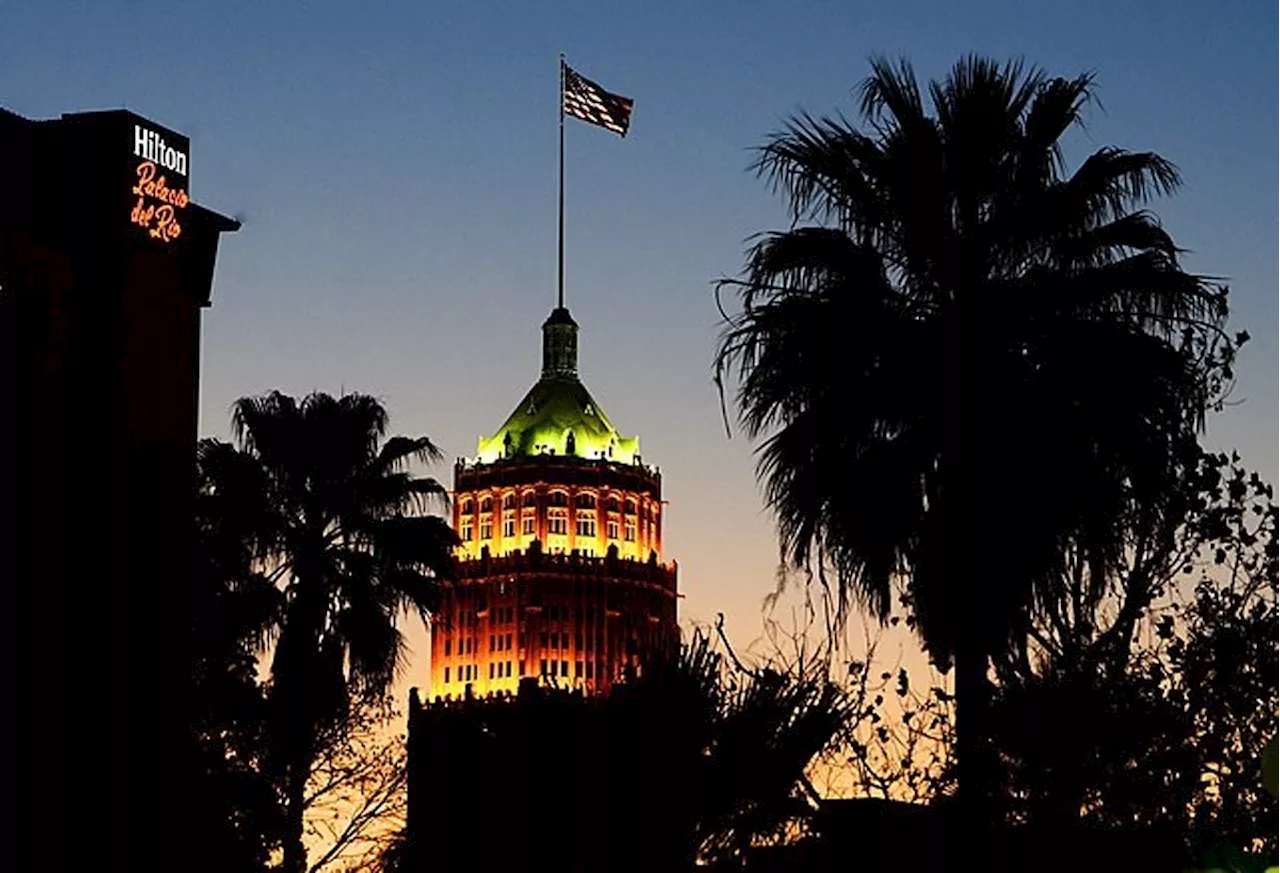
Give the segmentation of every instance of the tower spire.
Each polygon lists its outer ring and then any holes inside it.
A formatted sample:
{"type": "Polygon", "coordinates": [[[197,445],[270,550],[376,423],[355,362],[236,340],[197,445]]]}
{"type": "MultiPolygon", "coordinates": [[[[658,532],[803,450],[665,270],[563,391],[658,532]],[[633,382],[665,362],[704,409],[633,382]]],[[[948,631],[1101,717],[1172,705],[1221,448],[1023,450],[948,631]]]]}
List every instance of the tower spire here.
{"type": "Polygon", "coordinates": [[[543,349],[542,378],[577,378],[577,340],[578,326],[566,308],[560,306],[554,309],[542,326],[543,336],[543,349]]]}

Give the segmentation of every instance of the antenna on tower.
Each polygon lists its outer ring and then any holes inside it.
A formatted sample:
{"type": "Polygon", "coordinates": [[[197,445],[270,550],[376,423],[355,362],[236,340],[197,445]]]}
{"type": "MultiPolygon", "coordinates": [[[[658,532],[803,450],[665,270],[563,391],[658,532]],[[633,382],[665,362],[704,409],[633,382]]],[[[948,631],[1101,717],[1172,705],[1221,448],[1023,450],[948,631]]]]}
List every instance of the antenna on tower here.
{"type": "Polygon", "coordinates": [[[565,64],[564,53],[559,54],[559,98],[557,102],[559,117],[559,161],[558,184],[558,289],[557,308],[564,308],[564,98],[565,64]]]}

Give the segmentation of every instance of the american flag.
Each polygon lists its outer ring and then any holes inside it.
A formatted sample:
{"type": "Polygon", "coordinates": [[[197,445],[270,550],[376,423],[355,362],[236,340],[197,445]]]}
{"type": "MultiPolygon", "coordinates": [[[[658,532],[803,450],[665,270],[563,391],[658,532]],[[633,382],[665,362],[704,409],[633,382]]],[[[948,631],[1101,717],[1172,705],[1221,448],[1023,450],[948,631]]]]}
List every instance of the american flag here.
{"type": "Polygon", "coordinates": [[[633,101],[629,98],[611,93],[577,73],[566,64],[563,69],[563,111],[567,114],[595,125],[601,126],[624,137],[628,129],[633,105],[633,101]]]}

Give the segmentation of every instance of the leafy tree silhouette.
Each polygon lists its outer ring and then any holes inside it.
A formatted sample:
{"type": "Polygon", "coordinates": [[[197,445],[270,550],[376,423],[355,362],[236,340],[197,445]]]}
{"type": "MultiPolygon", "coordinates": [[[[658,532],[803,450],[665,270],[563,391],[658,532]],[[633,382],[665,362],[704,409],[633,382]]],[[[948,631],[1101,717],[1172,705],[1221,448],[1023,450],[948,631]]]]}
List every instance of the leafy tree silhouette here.
{"type": "Polygon", "coordinates": [[[386,847],[392,843],[405,818],[406,738],[402,730],[402,715],[389,699],[379,702],[356,697],[335,738],[323,737],[318,745],[323,750],[313,765],[306,794],[304,824],[309,851],[308,873],[331,871],[346,873],[373,869],[386,847]]]}
{"type": "Polygon", "coordinates": [[[889,615],[898,579],[904,579],[920,638],[938,663],[956,668],[958,781],[963,808],[976,824],[988,820],[997,767],[990,741],[988,666],[1024,634],[1037,606],[1054,594],[1065,552],[1077,548],[1101,574],[1120,560],[1133,506],[1158,513],[1177,488],[1179,454],[1201,427],[1216,384],[1210,374],[1235,351],[1225,335],[1226,291],[1179,267],[1177,246],[1144,204],[1180,184],[1175,167],[1157,154],[1102,147],[1067,174],[1061,138],[1081,120],[1094,89],[1092,76],[1051,77],[1039,69],[974,56],[959,60],[946,76],[921,88],[909,63],[876,59],[861,89],[861,126],[836,118],[797,117],[760,149],[755,168],[787,201],[794,223],[788,231],[765,234],[750,248],[743,277],[719,282],[741,305],[727,320],[713,365],[717,385],[736,380],[735,406],[747,435],[760,440],[758,470],[778,524],[783,559],[836,592],[837,622],[856,604],[882,619],[889,615]]]}
{"type": "Polygon", "coordinates": [[[1036,621],[1026,646],[1001,664],[993,722],[1008,781],[1000,796],[1010,819],[1059,826],[1082,821],[1109,827],[1162,826],[1181,837],[1190,851],[1219,842],[1276,855],[1276,803],[1258,784],[1257,763],[1267,741],[1274,740],[1280,649],[1276,642],[1277,516],[1272,487],[1224,454],[1203,454],[1189,467],[1181,510],[1137,540],[1115,576],[1097,581],[1071,560],[1064,567],[1063,595],[1036,621]]]}

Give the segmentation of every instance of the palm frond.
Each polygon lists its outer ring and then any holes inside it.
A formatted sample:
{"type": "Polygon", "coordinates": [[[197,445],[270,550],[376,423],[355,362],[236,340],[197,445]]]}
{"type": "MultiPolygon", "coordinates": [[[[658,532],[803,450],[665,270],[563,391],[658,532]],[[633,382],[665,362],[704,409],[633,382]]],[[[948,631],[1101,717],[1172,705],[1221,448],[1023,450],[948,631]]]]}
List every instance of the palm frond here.
{"type": "Polygon", "coordinates": [[[858,88],[860,96],[859,110],[864,119],[874,126],[883,125],[887,120],[896,129],[913,131],[924,125],[933,126],[925,114],[924,105],[913,67],[907,59],[900,59],[896,64],[881,55],[871,59],[872,74],[858,88]]]}
{"type": "Polygon", "coordinates": [[[1071,78],[1057,77],[1043,81],[1024,115],[1018,155],[1019,186],[1035,188],[1050,183],[1064,167],[1060,139],[1070,128],[1084,125],[1082,113],[1085,106],[1095,99],[1095,78],[1093,74],[1082,74],[1071,78]]]}
{"type": "Polygon", "coordinates": [[[880,152],[873,140],[853,130],[843,118],[815,118],[803,114],[787,124],[783,131],[773,135],[757,151],[757,156],[750,168],[765,180],[774,191],[785,194],[793,221],[835,219],[846,225],[858,219],[868,226],[875,226],[870,218],[880,213],[879,194],[870,184],[875,163],[880,159],[880,152]]]}
{"type": "Polygon", "coordinates": [[[1092,153],[1070,177],[1060,184],[1063,211],[1081,210],[1083,214],[1096,216],[1100,219],[1115,219],[1159,196],[1167,196],[1175,192],[1182,182],[1177,168],[1168,160],[1152,152],[1131,152],[1112,147],[1105,147],[1092,153]]]}
{"type": "Polygon", "coordinates": [[[262,396],[241,398],[232,404],[232,426],[234,438],[241,449],[262,458],[270,465],[282,465],[291,447],[296,446],[299,435],[300,419],[298,405],[293,398],[274,390],[262,396]]]}
{"type": "Polygon", "coordinates": [[[399,436],[395,436],[386,440],[378,454],[377,468],[388,470],[400,470],[407,461],[412,460],[421,463],[436,463],[444,458],[443,452],[427,437],[410,438],[399,436]]]}
{"type": "Polygon", "coordinates": [[[373,530],[377,551],[395,565],[416,567],[441,579],[451,579],[454,569],[453,550],[460,542],[457,535],[445,519],[435,516],[399,516],[378,521],[373,530]]]}

